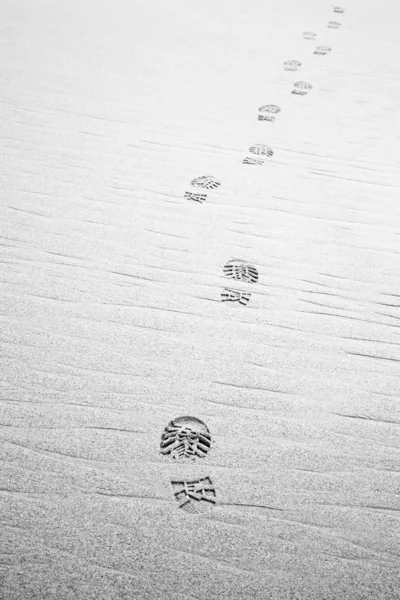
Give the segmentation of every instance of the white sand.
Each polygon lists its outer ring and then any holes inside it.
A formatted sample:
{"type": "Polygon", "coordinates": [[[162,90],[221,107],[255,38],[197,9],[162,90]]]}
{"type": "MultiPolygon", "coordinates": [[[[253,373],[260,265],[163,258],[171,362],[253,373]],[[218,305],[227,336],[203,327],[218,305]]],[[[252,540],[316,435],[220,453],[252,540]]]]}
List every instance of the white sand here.
{"type": "Polygon", "coordinates": [[[134,0],[3,0],[0,7],[1,157],[0,269],[1,289],[1,430],[2,434],[1,543],[2,598],[6,600],[243,600],[391,600],[399,597],[400,249],[399,35],[397,2],[346,0],[344,15],[333,13],[333,5],[315,0],[232,1],[134,0]],[[181,415],[193,415],[208,424],[213,444],[207,457],[189,465],[159,454],[163,427],[181,415]],[[218,505],[197,517],[180,509],[172,494],[170,479],[211,477],[218,505]],[[223,184],[201,205],[182,200],[192,178],[213,174],[223,184]],[[224,264],[235,257],[257,266],[260,281],[252,285],[223,278],[224,264]],[[275,152],[263,167],[241,164],[253,144],[265,144],[275,152]],[[253,292],[247,306],[220,301],[224,286],[253,292]],[[267,103],[282,107],[274,123],[257,121],[257,109],[267,103]],[[291,94],[295,81],[311,82],[313,89],[304,97],[291,94]],[[303,63],[297,73],[284,71],[286,59],[303,63]],[[313,55],[317,44],[333,48],[327,56],[313,55]],[[330,19],[344,23],[339,30],[326,28],[330,19]],[[315,41],[302,39],[304,30],[318,33],[315,41]]]}

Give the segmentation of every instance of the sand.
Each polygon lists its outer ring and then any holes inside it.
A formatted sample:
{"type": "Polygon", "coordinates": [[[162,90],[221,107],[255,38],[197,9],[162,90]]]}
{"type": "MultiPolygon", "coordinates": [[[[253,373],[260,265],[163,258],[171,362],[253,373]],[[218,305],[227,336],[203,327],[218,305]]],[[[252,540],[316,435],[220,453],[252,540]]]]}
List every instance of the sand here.
{"type": "Polygon", "coordinates": [[[8,600],[390,600],[399,598],[400,301],[399,46],[397,4],[346,0],[344,13],[333,12],[335,5],[314,0],[223,1],[143,0],[3,0],[1,4],[1,200],[0,204],[1,354],[1,597],[8,600]],[[170,422],[184,415],[201,420],[210,436],[210,448],[200,455],[160,453],[161,435],[170,422]],[[197,481],[190,512],[174,494],[183,482],[197,481]],[[203,175],[213,177],[211,190],[190,183],[203,175]],[[272,104],[281,112],[259,113],[259,107],[272,104]],[[324,54],[314,54],[318,45],[332,48],[324,54]]]}

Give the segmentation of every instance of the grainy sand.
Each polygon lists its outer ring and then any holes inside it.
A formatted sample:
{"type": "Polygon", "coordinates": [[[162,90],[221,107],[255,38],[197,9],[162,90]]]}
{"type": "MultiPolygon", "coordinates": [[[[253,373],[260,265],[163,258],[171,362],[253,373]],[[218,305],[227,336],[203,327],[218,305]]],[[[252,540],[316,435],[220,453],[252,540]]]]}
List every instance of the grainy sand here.
{"type": "Polygon", "coordinates": [[[1,161],[0,259],[1,339],[1,591],[5,600],[392,600],[399,598],[400,250],[400,87],[398,5],[394,2],[346,0],[344,14],[335,14],[331,3],[313,0],[193,1],[173,0],[3,0],[0,7],[1,161]],[[169,422],[187,414],[203,421],[211,433],[211,449],[202,459],[178,461],[160,453],[161,434],[169,422]],[[198,515],[180,508],[173,494],[171,480],[211,480],[217,503],[198,515]],[[254,283],[224,277],[224,265],[234,258],[255,266],[259,277],[254,283]],[[273,149],[263,165],[242,164],[254,143],[273,149]],[[190,181],[208,174],[222,183],[215,190],[192,189],[190,181]],[[252,294],[247,303],[220,301],[225,287],[252,294]],[[271,103],[282,108],[274,122],[258,121],[258,108],[271,103]],[[299,80],[313,85],[305,97],[290,93],[299,80]],[[186,191],[208,195],[203,204],[183,199],[186,191]],[[287,59],[302,62],[297,72],[284,70],[287,59]],[[332,47],[325,57],[314,53],[318,44],[332,47]],[[330,19],[343,23],[339,30],[326,27],[330,19]],[[317,33],[315,40],[303,38],[305,30],[317,33]]]}

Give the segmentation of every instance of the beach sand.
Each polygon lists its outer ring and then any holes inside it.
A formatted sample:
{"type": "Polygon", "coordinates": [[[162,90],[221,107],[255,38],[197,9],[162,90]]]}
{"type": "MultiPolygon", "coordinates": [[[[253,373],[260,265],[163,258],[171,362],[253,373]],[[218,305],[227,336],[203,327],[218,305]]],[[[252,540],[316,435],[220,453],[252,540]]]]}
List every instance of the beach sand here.
{"type": "Polygon", "coordinates": [[[1,156],[0,245],[1,351],[0,418],[2,438],[0,596],[6,600],[393,600],[400,597],[400,465],[400,301],[399,45],[397,4],[346,0],[342,14],[331,4],[313,0],[237,1],[129,0],[1,1],[1,156]],[[160,453],[161,436],[168,424],[185,415],[203,421],[211,439],[209,450],[194,459],[160,453]],[[195,481],[190,513],[173,494],[195,481]],[[258,112],[265,105],[277,105],[279,113],[258,112]],[[202,187],[204,175],[214,178],[211,189],[202,187]],[[332,49],[315,55],[318,45],[332,49]]]}

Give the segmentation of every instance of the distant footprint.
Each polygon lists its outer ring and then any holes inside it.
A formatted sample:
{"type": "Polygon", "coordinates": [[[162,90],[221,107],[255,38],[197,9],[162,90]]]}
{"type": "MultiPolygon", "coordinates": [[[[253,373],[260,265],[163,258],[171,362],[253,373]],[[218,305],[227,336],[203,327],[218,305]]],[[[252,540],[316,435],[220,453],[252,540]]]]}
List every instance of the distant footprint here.
{"type": "Polygon", "coordinates": [[[210,477],[206,477],[193,480],[170,480],[175,498],[178,503],[180,508],[191,514],[197,514],[205,512],[211,509],[216,503],[216,492],[210,477]]]}
{"type": "Polygon", "coordinates": [[[258,120],[261,121],[268,121],[272,122],[275,121],[277,115],[281,112],[281,108],[278,106],[270,104],[271,105],[265,105],[261,106],[258,110],[258,120]]]}
{"type": "Polygon", "coordinates": [[[161,454],[170,456],[173,459],[181,461],[187,459],[193,461],[197,458],[202,458],[206,456],[211,446],[211,438],[209,430],[204,422],[194,417],[188,416],[184,416],[175,419],[165,428],[161,438],[161,454]]]}
{"type": "Polygon", "coordinates": [[[342,23],[341,23],[337,21],[329,21],[327,27],[330,28],[337,29],[341,27],[342,23]]]}
{"type": "Polygon", "coordinates": [[[345,9],[341,7],[337,6],[336,5],[333,9],[334,14],[335,13],[342,14],[345,12],[345,9]]]}
{"type": "Polygon", "coordinates": [[[305,82],[299,81],[301,82],[296,82],[294,85],[294,89],[292,90],[292,94],[294,94],[304,96],[312,89],[312,85],[306,82],[305,82]]]}
{"type": "Polygon", "coordinates": [[[290,60],[284,62],[284,70],[286,71],[290,71],[295,72],[300,68],[302,63],[296,60],[290,60]]]}
{"type": "MultiPolygon", "coordinates": [[[[213,190],[218,188],[221,184],[219,180],[212,176],[199,176],[191,181],[190,184],[193,188],[199,188],[207,190],[213,190]]],[[[207,199],[207,194],[194,192],[195,191],[185,191],[184,198],[190,201],[200,203],[204,203],[207,199]]]]}
{"type": "Polygon", "coordinates": [[[317,34],[315,32],[307,31],[305,32],[303,32],[303,39],[310,40],[315,40],[317,34]]]}
{"type": "Polygon", "coordinates": [[[314,52],[314,54],[319,55],[325,55],[332,50],[330,47],[326,46],[318,46],[314,52]]]}
{"type": "Polygon", "coordinates": [[[250,283],[255,283],[259,280],[259,275],[257,269],[252,265],[236,259],[233,259],[226,263],[223,270],[225,276],[232,279],[244,281],[250,283]]]}
{"type": "Polygon", "coordinates": [[[256,165],[261,166],[265,164],[265,159],[260,157],[270,157],[274,154],[272,149],[265,145],[261,144],[255,144],[249,148],[249,152],[254,155],[256,155],[261,158],[250,157],[248,156],[242,160],[242,164],[256,165]]]}
{"type": "Polygon", "coordinates": [[[221,302],[237,302],[245,307],[247,305],[251,297],[251,293],[234,290],[229,288],[225,288],[221,294],[221,302]]]}

